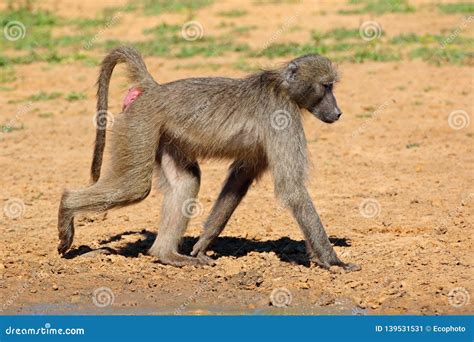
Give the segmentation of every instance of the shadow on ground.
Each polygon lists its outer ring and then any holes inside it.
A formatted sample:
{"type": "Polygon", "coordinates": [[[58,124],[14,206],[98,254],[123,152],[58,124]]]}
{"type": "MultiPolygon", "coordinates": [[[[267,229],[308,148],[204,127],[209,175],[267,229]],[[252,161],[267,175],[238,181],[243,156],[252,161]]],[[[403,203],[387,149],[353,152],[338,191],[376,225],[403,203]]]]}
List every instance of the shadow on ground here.
{"type": "MultiPolygon", "coordinates": [[[[237,237],[218,237],[212,245],[210,250],[214,251],[214,258],[218,258],[222,256],[228,256],[241,257],[246,255],[251,252],[274,252],[282,261],[300,265],[309,266],[310,264],[306,251],[305,242],[301,240],[298,241],[285,237],[275,240],[256,241],[256,240],[237,237]]],[[[94,252],[99,250],[105,254],[116,254],[128,257],[137,257],[141,254],[145,254],[152,244],[156,237],[156,234],[144,229],[140,231],[127,231],[113,236],[108,239],[100,241],[101,248],[96,250],[84,245],[75,248],[66,253],[65,258],[71,259],[84,254],[94,252]],[[137,235],[138,240],[133,242],[129,242],[123,246],[113,248],[107,245],[113,242],[120,242],[124,237],[130,235],[137,235]]],[[[197,241],[198,237],[183,237],[179,252],[189,255],[193,246],[197,241]]],[[[351,247],[350,240],[345,238],[330,237],[330,241],[334,246],[345,247],[351,247]]]]}

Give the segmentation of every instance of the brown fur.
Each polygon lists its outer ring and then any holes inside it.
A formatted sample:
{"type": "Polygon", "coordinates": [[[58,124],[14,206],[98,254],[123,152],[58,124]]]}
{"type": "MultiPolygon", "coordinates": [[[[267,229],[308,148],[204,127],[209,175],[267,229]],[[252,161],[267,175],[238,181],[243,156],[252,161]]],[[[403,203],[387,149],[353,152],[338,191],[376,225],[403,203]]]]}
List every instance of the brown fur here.
{"type": "Polygon", "coordinates": [[[163,84],[156,83],[149,74],[138,52],[128,47],[119,47],[111,52],[103,61],[98,83],[98,111],[107,110],[108,87],[113,68],[118,63],[126,63],[132,80],[144,91],[122,114],[117,116],[111,130],[112,156],[110,170],[99,178],[105,139],[105,130],[98,130],[91,173],[94,184],[84,189],[65,191],[61,200],[58,225],[60,241],[58,251],[63,254],[71,247],[74,232],[73,219],[76,213],[127,205],[145,199],[151,188],[153,169],[157,167],[165,196],[158,235],[149,253],[158,257],[161,262],[178,266],[206,264],[211,261],[204,253],[222,230],[252,183],[268,168],[273,174],[276,194],[293,213],[305,236],[310,257],[325,269],[334,265],[357,271],[358,266],[340,261],[331,245],[305,186],[307,167],[306,143],[301,120],[301,109],[306,109],[325,122],[335,122],[341,114],[332,92],[333,83],[337,80],[337,73],[330,61],[322,56],[310,55],[299,57],[279,69],[259,72],[242,79],[222,78],[190,78],[163,84]],[[202,235],[189,256],[178,254],[178,245],[190,219],[183,215],[182,208],[186,201],[197,197],[200,181],[198,158],[224,158],[234,160],[227,179],[207,221],[202,235]],[[283,112],[290,124],[277,130],[273,125],[274,113],[283,112]]]}

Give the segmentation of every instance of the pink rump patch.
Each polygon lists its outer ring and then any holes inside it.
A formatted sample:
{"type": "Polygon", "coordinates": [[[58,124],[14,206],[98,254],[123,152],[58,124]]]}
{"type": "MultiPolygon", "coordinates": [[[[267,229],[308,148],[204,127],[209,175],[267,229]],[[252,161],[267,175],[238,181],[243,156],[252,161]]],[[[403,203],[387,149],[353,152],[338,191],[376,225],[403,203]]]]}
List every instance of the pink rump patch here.
{"type": "Polygon", "coordinates": [[[141,93],[143,91],[139,88],[135,87],[131,87],[128,91],[128,92],[125,98],[124,99],[123,104],[122,111],[125,111],[131,103],[135,101],[141,93]]]}

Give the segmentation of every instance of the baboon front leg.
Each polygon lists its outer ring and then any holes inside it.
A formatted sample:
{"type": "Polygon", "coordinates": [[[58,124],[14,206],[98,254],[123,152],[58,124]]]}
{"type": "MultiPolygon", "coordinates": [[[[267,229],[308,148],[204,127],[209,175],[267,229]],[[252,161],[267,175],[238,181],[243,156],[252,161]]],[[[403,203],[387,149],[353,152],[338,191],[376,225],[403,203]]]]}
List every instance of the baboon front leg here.
{"type": "Polygon", "coordinates": [[[239,161],[232,164],[227,178],[219,196],[209,216],[204,225],[204,230],[198,241],[193,248],[191,255],[204,255],[210,245],[222,231],[225,227],[232,214],[247,192],[253,181],[265,167],[256,168],[255,166],[250,167],[239,161]]]}
{"type": "Polygon", "coordinates": [[[360,270],[359,266],[342,262],[336,254],[330,242],[309,194],[305,186],[305,175],[307,167],[306,144],[302,123],[297,117],[293,117],[289,126],[282,130],[270,130],[271,137],[268,141],[267,147],[269,162],[274,180],[275,193],[291,211],[305,236],[309,257],[320,266],[327,269],[332,266],[339,266],[351,271],[360,270]]]}
{"type": "Polygon", "coordinates": [[[169,144],[159,153],[158,159],[163,185],[164,197],[159,230],[156,239],[148,253],[157,257],[161,263],[175,266],[196,265],[208,264],[210,260],[203,257],[197,258],[179,254],[178,249],[180,240],[186,229],[189,221],[189,211],[186,205],[194,201],[199,191],[200,179],[200,170],[197,162],[187,160],[185,156],[176,148],[169,144]]]}
{"type": "Polygon", "coordinates": [[[309,257],[320,266],[327,269],[333,266],[339,266],[350,271],[355,271],[361,269],[358,265],[342,262],[336,254],[328,238],[319,216],[306,189],[302,187],[293,192],[282,195],[283,201],[288,205],[305,236],[309,257]]]}

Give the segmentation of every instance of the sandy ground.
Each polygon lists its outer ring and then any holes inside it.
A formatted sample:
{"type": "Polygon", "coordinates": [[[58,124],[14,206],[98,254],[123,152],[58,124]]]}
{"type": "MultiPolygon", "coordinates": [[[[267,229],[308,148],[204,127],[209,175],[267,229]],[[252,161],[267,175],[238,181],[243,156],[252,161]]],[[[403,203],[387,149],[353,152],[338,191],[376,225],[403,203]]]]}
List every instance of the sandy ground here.
{"type": "MultiPolygon", "coordinates": [[[[163,266],[144,254],[154,240],[160,215],[161,194],[155,189],[145,201],[136,205],[108,212],[106,216],[90,216],[77,219],[75,243],[67,258],[60,258],[56,252],[57,239],[56,222],[58,204],[63,189],[87,186],[94,133],[94,84],[98,69],[75,63],[57,65],[37,64],[16,66],[17,80],[9,84],[17,90],[2,93],[0,120],[24,125],[24,129],[2,134],[0,154],[0,186],[4,212],[0,219],[0,295],[3,313],[160,313],[202,314],[215,313],[352,314],[472,314],[473,272],[473,208],[474,124],[455,130],[447,119],[453,111],[462,110],[464,119],[473,120],[473,68],[452,65],[434,66],[421,61],[401,61],[387,63],[339,64],[342,80],[334,92],[345,115],[336,124],[326,125],[309,116],[304,119],[312,165],[308,187],[336,250],[344,260],[360,264],[363,270],[354,273],[330,272],[308,265],[302,236],[290,213],[274,200],[271,175],[266,175],[253,186],[210,252],[216,260],[216,266],[199,268],[163,266]],[[24,99],[40,91],[84,91],[88,97],[75,103],[61,99],[30,103],[24,99]],[[359,114],[375,111],[376,115],[365,117],[359,114]],[[288,305],[279,308],[279,300],[288,305]],[[110,254],[99,253],[105,248],[110,254]]],[[[218,193],[229,163],[225,161],[201,161],[202,181],[199,197],[202,209],[190,224],[183,243],[183,251],[189,252],[218,193]]],[[[411,14],[389,14],[378,17],[389,35],[404,32],[437,32],[454,27],[460,16],[444,16],[422,11],[411,14]]],[[[259,27],[246,39],[257,46],[266,40],[290,12],[307,9],[307,4],[259,5],[244,4],[250,13],[240,20],[259,27]]],[[[174,68],[183,61],[147,58],[149,69],[159,82],[200,75],[243,76],[226,65],[226,58],[214,58],[224,66],[219,70],[174,68]]],[[[318,27],[356,25],[364,16],[340,16],[329,2],[318,2],[318,8],[303,13],[297,24],[318,27]]],[[[81,1],[79,5],[44,3],[64,16],[84,15],[100,9],[97,1],[81,1]]],[[[110,99],[112,113],[117,112],[127,87],[122,68],[112,80],[110,99]]],[[[198,19],[212,27],[213,13],[237,7],[235,2],[225,1],[197,11],[198,19]]],[[[123,22],[103,34],[113,37],[127,30],[131,14],[126,14],[123,22]]],[[[143,28],[156,25],[157,18],[140,17],[137,37],[143,28]]],[[[281,40],[292,40],[308,32],[290,32],[281,40]]],[[[183,15],[164,15],[183,21],[183,15]]],[[[199,57],[185,62],[206,62],[199,57]]],[[[427,2],[414,2],[426,7],[427,2]]]]}

